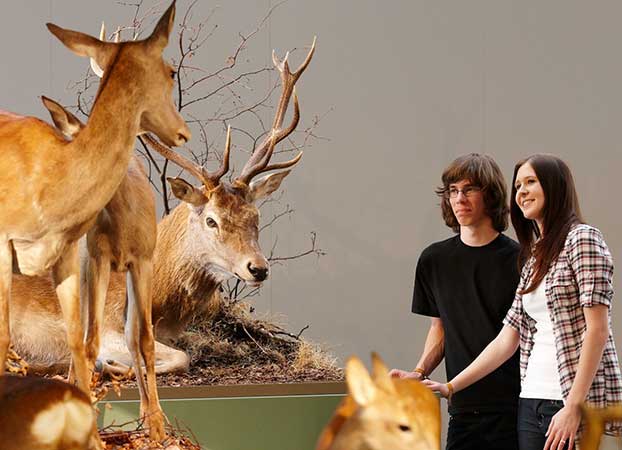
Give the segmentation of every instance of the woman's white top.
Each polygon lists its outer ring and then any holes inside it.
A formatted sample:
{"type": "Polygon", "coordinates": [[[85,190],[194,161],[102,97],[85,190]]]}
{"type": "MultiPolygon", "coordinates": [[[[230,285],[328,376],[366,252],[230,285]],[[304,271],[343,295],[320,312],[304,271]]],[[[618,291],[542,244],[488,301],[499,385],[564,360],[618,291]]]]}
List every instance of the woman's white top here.
{"type": "Polygon", "coordinates": [[[522,296],[524,310],[536,323],[536,331],[534,335],[534,344],[529,357],[525,376],[522,380],[520,398],[558,400],[563,400],[557,362],[556,350],[552,323],[547,305],[545,289],[545,279],[535,290],[522,296]]]}

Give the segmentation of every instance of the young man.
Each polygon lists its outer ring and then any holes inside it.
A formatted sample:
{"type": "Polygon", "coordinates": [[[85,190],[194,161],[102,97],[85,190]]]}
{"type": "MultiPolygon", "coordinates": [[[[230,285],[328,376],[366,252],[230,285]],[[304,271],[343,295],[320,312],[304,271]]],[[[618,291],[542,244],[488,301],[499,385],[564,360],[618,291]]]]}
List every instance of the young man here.
{"type": "MultiPolygon", "coordinates": [[[[445,358],[447,380],[451,379],[471,363],[502,328],[502,321],[512,303],[519,278],[517,260],[519,247],[516,242],[502,234],[508,224],[508,203],[506,185],[501,171],[492,158],[477,154],[470,154],[454,160],[442,175],[442,186],[437,189],[445,222],[457,235],[446,240],[432,244],[422,252],[417,264],[412,309],[414,313],[429,316],[431,321],[423,351],[416,368],[411,372],[393,369],[392,376],[420,379],[427,377],[445,358]]],[[[470,387],[452,396],[449,406],[450,417],[446,450],[501,450],[518,448],[516,427],[519,387],[518,353],[500,368],[470,387]]]]}

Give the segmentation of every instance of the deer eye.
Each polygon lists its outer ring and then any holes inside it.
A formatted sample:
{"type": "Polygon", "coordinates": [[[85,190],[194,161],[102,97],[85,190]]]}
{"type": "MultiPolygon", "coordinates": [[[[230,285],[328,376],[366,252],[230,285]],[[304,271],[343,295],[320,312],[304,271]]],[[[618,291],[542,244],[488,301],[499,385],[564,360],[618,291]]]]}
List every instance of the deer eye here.
{"type": "Polygon", "coordinates": [[[178,71],[172,70],[171,69],[171,73],[170,75],[173,80],[176,78],[177,72],[178,71]]]}
{"type": "Polygon", "coordinates": [[[216,221],[210,217],[207,217],[206,220],[206,225],[211,228],[217,228],[218,225],[216,221]]]}
{"type": "Polygon", "coordinates": [[[399,425],[399,427],[400,431],[407,432],[411,431],[411,427],[407,425],[399,425]]]}

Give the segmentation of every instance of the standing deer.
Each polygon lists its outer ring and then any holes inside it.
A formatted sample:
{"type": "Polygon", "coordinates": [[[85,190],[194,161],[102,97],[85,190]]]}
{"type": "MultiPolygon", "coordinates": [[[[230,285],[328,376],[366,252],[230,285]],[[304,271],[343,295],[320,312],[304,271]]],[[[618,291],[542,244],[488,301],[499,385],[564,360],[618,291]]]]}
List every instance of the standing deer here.
{"type": "Polygon", "coordinates": [[[87,395],[75,386],[56,380],[34,377],[0,376],[0,409],[2,416],[0,423],[0,447],[4,450],[82,450],[100,448],[98,437],[94,410],[87,395]]]}
{"type": "MultiPolygon", "coordinates": [[[[100,327],[111,271],[126,273],[128,301],[124,328],[126,341],[135,370],[141,403],[141,414],[144,418],[152,439],[161,440],[164,434],[164,419],[159,403],[155,375],[155,363],[154,346],[146,332],[151,326],[152,261],[157,233],[155,199],[147,177],[137,156],[133,155],[130,160],[127,172],[112,199],[98,215],[95,224],[88,232],[86,238],[88,257],[82,259],[82,274],[86,276],[86,288],[82,290],[88,296],[88,322],[86,348],[88,362],[94,367],[100,346],[100,327]],[[141,354],[150,363],[146,365],[147,379],[145,384],[141,354]]],[[[56,102],[43,96],[42,100],[57,128],[68,138],[75,139],[84,127],[82,122],[56,102]]]]}
{"type": "MultiPolygon", "coordinates": [[[[299,106],[294,90],[294,85],[310,62],[315,48],[315,40],[305,60],[296,72],[291,72],[286,58],[281,62],[274,60],[282,79],[282,92],[272,130],[262,144],[258,146],[238,177],[230,184],[222,180],[229,167],[229,137],[221,167],[211,174],[146,136],[148,143],[202,181],[202,186],[196,187],[179,178],[169,179],[173,193],[183,202],[160,222],[153,262],[153,320],[159,340],[176,338],[194,316],[205,313],[217,299],[217,291],[221,283],[233,276],[257,286],[267,278],[269,265],[258,244],[259,211],[253,203],[277,190],[289,170],[271,174],[252,182],[252,178],[265,171],[291,167],[300,160],[301,154],[286,162],[268,165],[275,145],[293,132],[299,120],[299,106]],[[291,122],[284,130],[282,126],[289,100],[294,94],[294,114],[291,122]]],[[[15,276],[14,281],[14,297],[12,301],[12,336],[16,350],[29,362],[34,371],[65,370],[68,362],[67,346],[60,331],[62,327],[58,305],[52,301],[35,301],[34,298],[48,298],[52,296],[50,279],[15,276]]],[[[110,280],[102,325],[102,344],[99,357],[105,369],[114,372],[125,372],[132,364],[132,359],[128,353],[123,338],[123,310],[125,302],[125,278],[113,271],[110,280]]],[[[156,374],[188,369],[187,354],[156,341],[156,374]]],[[[131,222],[134,214],[142,215],[142,206],[126,209],[126,223],[131,222]]]]}
{"type": "Polygon", "coordinates": [[[348,395],[337,408],[331,420],[321,434],[315,450],[440,450],[440,408],[439,401],[429,389],[417,381],[391,378],[387,368],[377,355],[372,353],[373,373],[371,377],[360,360],[355,357],[350,358],[346,365],[346,378],[348,389],[348,395]]]}
{"type": "MultiPolygon", "coordinates": [[[[35,118],[18,116],[7,112],[0,113],[0,184],[0,317],[0,374],[3,373],[10,337],[10,314],[12,272],[28,275],[41,275],[51,270],[53,283],[61,309],[78,385],[84,392],[88,392],[90,378],[83,337],[83,326],[80,317],[80,270],[77,240],[92,227],[100,211],[108,204],[126,174],[136,134],[153,131],[166,145],[180,146],[190,139],[189,129],[174,107],[172,100],[174,69],[161,59],[174,21],[174,1],[158,22],[150,37],[142,41],[122,43],[103,42],[89,35],[48,24],[49,30],[76,55],[93,57],[106,73],[100,85],[90,118],[84,129],[75,140],[68,142],[51,126],[35,118]]],[[[148,337],[153,334],[145,319],[142,324],[148,337]]]]}

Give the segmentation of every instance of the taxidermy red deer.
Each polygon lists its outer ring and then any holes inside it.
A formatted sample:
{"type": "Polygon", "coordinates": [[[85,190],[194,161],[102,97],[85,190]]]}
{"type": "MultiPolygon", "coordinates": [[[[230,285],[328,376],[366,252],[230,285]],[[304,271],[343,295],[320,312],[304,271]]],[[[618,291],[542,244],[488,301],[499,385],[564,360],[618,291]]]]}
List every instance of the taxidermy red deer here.
{"type": "MultiPolygon", "coordinates": [[[[153,262],[153,321],[158,339],[171,339],[177,337],[195,315],[205,313],[221,283],[233,276],[257,287],[268,277],[269,265],[258,244],[259,213],[253,202],[269,195],[279,187],[289,170],[273,173],[255,181],[250,181],[257,175],[263,172],[291,167],[299,161],[302,154],[286,162],[269,164],[275,145],[293,132],[299,121],[299,108],[294,85],[310,62],[314,51],[314,44],[297,72],[291,72],[286,58],[275,63],[281,74],[282,90],[272,129],[262,144],[257,147],[237,178],[230,184],[220,179],[228,172],[230,140],[228,136],[222,167],[211,174],[145,135],[147,143],[202,181],[201,187],[195,187],[180,178],[169,178],[173,193],[183,202],[159,223],[153,262]],[[293,94],[294,112],[291,122],[286,128],[282,127],[288,104],[293,94]]],[[[50,280],[43,278],[14,277],[13,316],[11,326],[15,348],[37,372],[67,368],[67,346],[59,331],[62,327],[57,303],[36,300],[51,295],[50,280]]],[[[119,373],[124,372],[133,364],[123,339],[123,312],[125,301],[125,279],[117,273],[111,273],[102,325],[101,349],[98,358],[106,370],[119,373]]],[[[188,369],[188,356],[157,341],[155,345],[156,373],[188,369]]],[[[141,205],[126,210],[126,223],[131,223],[133,214],[143,214],[141,205]]],[[[64,122],[78,121],[73,116],[64,122]]],[[[63,130],[73,137],[74,131],[63,130]]],[[[148,183],[143,173],[143,183],[148,183]]]]}
{"type": "Polygon", "coordinates": [[[93,57],[107,74],[100,85],[90,118],[85,128],[75,140],[68,142],[51,126],[35,118],[18,116],[4,111],[0,114],[0,198],[0,373],[3,372],[10,339],[10,314],[12,274],[41,275],[50,272],[61,309],[78,386],[88,393],[90,378],[85,349],[80,309],[78,239],[92,227],[99,213],[111,199],[126,173],[136,134],[153,131],[165,144],[177,146],[189,141],[190,132],[173,105],[172,96],[174,70],[161,59],[174,21],[174,2],[159,21],[150,37],[142,41],[126,43],[108,43],[79,32],[67,30],[48,23],[49,30],[77,55],[93,57]]]}
{"type": "MultiPolygon", "coordinates": [[[[111,271],[127,274],[127,305],[124,329],[125,338],[135,372],[141,400],[141,414],[150,432],[150,438],[160,441],[164,436],[164,420],[159,403],[155,375],[155,351],[153,338],[151,319],[152,262],[157,233],[155,199],[147,177],[137,156],[133,155],[130,160],[126,175],[111,200],[99,214],[93,226],[87,233],[86,242],[88,254],[82,257],[83,292],[88,300],[87,311],[82,316],[88,316],[87,327],[86,350],[89,363],[94,366],[100,350],[100,331],[111,271]]],[[[54,124],[68,138],[76,138],[84,126],[75,116],[51,99],[42,96],[42,101],[51,114],[54,124]]],[[[106,361],[99,360],[101,364],[110,364],[106,361]]]]}
{"type": "Polygon", "coordinates": [[[323,431],[317,443],[316,450],[440,450],[440,405],[435,395],[422,384],[414,380],[391,378],[387,368],[378,356],[372,353],[373,373],[371,377],[361,362],[357,357],[351,357],[346,363],[346,379],[349,393],[337,408],[332,418],[323,431]]]}

